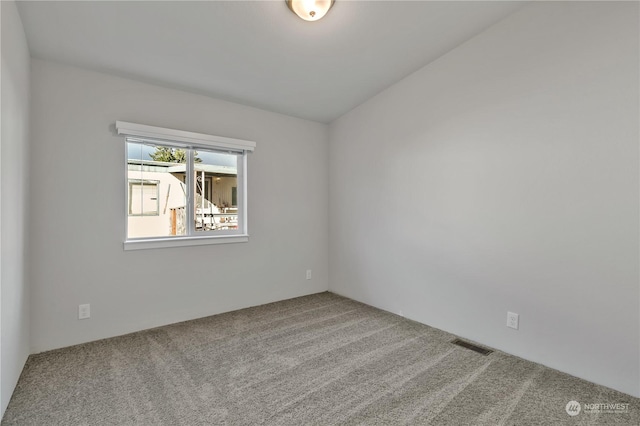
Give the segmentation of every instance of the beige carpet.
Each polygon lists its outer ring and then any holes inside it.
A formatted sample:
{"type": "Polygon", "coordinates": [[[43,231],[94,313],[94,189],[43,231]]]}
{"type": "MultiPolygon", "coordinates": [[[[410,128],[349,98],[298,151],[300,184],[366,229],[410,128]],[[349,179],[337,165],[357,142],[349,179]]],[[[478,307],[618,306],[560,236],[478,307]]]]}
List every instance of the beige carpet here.
{"type": "Polygon", "coordinates": [[[452,335],[329,293],[322,293],[30,356],[1,425],[337,425],[415,424],[420,425],[640,425],[640,401],[635,398],[499,352],[485,356],[451,344],[452,335]],[[583,404],[629,404],[628,413],[596,413],[585,410],[571,417],[564,408],[571,399],[583,404]]]}

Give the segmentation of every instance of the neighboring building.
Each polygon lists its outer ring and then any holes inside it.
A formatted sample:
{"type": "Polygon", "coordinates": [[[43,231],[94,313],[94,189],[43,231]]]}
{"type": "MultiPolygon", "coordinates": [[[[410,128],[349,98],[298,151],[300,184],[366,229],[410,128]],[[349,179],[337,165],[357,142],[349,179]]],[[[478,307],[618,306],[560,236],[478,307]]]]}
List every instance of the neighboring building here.
{"type": "MultiPolygon", "coordinates": [[[[170,236],[184,234],[185,224],[184,220],[186,203],[185,196],[186,169],[185,164],[128,159],[128,238],[170,236]]],[[[196,230],[233,229],[237,224],[237,169],[227,166],[196,163],[194,180],[197,196],[194,217],[196,230]]]]}

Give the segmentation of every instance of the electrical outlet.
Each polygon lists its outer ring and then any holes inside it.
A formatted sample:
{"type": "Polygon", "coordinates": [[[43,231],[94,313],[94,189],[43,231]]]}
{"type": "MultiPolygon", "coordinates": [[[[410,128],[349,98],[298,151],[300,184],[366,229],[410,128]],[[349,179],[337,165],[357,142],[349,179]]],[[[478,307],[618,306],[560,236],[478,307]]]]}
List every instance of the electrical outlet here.
{"type": "Polygon", "coordinates": [[[309,268],[306,272],[306,278],[307,280],[311,280],[312,278],[312,270],[310,269],[309,268]]]}
{"type": "Polygon", "coordinates": [[[80,304],[78,308],[78,318],[79,320],[83,319],[87,319],[90,318],[90,304],[80,304]]]}
{"type": "Polygon", "coordinates": [[[511,312],[507,312],[507,327],[509,327],[517,330],[519,327],[519,314],[511,312]]]}

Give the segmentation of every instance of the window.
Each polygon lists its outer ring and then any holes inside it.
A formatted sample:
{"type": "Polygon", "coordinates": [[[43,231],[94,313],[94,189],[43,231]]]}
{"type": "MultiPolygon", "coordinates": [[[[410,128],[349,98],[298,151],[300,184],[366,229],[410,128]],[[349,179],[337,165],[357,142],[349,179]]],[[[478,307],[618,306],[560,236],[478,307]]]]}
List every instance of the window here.
{"type": "Polygon", "coordinates": [[[158,191],[159,181],[147,181],[135,179],[129,179],[129,194],[128,201],[129,210],[128,214],[131,216],[156,216],[159,214],[158,191]]]}
{"type": "Polygon", "coordinates": [[[118,133],[125,136],[126,146],[127,213],[126,218],[125,249],[132,249],[239,242],[248,241],[246,176],[247,154],[256,147],[253,142],[117,121],[116,126],[118,133]]]}

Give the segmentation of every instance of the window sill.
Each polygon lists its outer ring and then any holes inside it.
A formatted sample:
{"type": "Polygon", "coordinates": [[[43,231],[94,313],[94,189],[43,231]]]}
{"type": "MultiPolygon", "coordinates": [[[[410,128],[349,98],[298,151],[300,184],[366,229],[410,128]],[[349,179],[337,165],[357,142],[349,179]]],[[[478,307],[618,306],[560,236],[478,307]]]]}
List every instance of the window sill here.
{"type": "Polygon", "coordinates": [[[248,234],[242,234],[240,235],[208,236],[204,237],[187,237],[161,238],[149,239],[131,240],[123,242],[123,247],[125,251],[132,250],[151,249],[177,247],[194,246],[220,244],[224,244],[248,242],[249,238],[248,234]]]}

